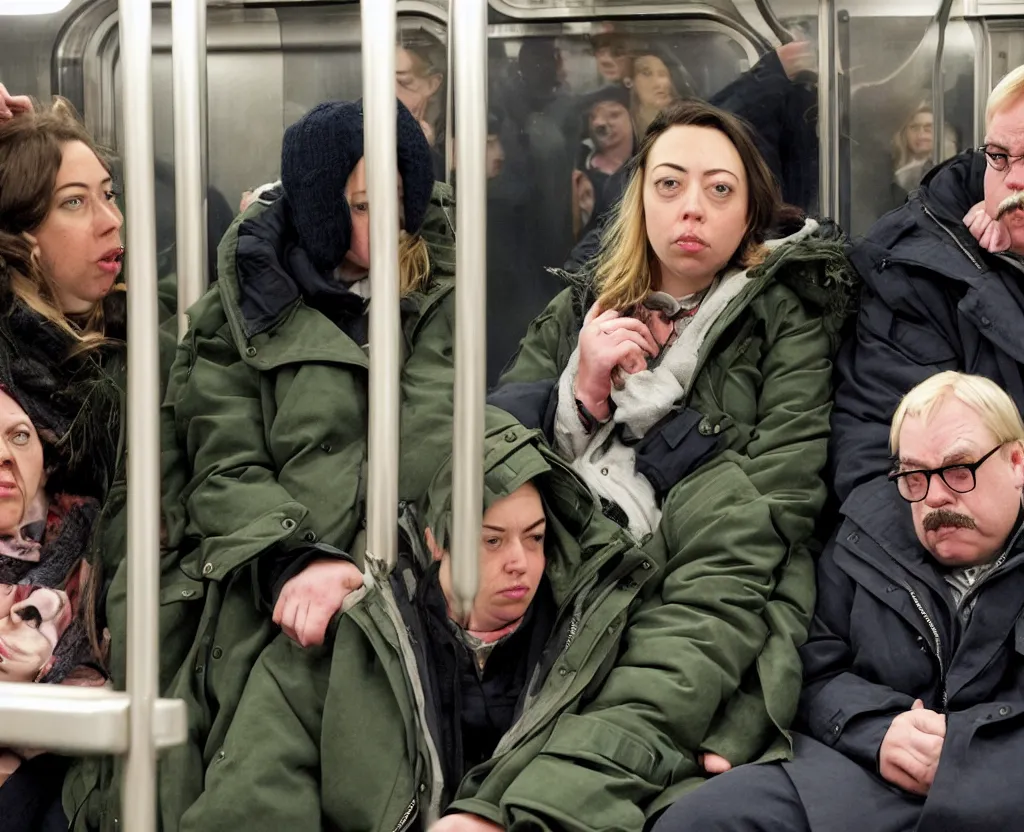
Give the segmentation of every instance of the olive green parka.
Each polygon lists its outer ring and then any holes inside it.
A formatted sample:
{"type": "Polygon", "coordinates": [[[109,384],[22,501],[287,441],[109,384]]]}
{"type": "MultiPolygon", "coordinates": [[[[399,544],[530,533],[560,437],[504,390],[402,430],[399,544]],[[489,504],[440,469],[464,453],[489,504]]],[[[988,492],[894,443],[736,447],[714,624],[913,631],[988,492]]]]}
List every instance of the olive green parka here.
{"type": "MultiPolygon", "coordinates": [[[[208,788],[182,822],[182,832],[276,832],[281,829],[378,832],[426,828],[444,812],[473,812],[508,829],[641,829],[645,805],[666,786],[679,756],[652,726],[634,733],[613,712],[592,707],[601,684],[614,684],[616,659],[628,648],[630,615],[656,595],[660,569],[623,530],[600,513],[581,480],[544,443],[538,431],[529,431],[500,410],[489,410],[484,462],[485,505],[531,481],[540,491],[547,519],[545,571],[558,611],[541,658],[521,699],[515,720],[489,760],[469,770],[461,783],[444,783],[433,731],[438,706],[413,642],[419,637],[402,612],[417,592],[417,571],[402,563],[390,576],[378,561],[370,562],[365,585],[348,599],[332,641],[319,650],[303,650],[281,635],[264,653],[253,672],[235,720],[208,773],[208,788]]],[[[436,477],[422,523],[435,531],[447,528],[451,504],[450,469],[436,477]]],[[[419,539],[419,530],[404,524],[410,540],[419,539]]],[[[636,711],[648,708],[637,690],[636,711]]]]}
{"type": "MultiPolygon", "coordinates": [[[[239,231],[247,221],[266,221],[273,204],[256,203],[237,218],[220,244],[218,283],[188,311],[190,325],[171,369],[162,420],[164,512],[168,545],[161,563],[161,689],[164,696],[183,699],[189,708],[188,743],[163,753],[159,773],[160,829],[173,832],[183,812],[202,792],[205,771],[224,738],[252,666],[277,629],[272,624],[263,569],[268,562],[316,554],[350,558],[361,565],[366,473],[368,355],[336,323],[295,295],[273,308],[279,263],[267,262],[254,272],[273,314],[271,323],[256,328],[243,312],[238,264],[239,231]]],[[[432,271],[425,288],[402,299],[403,367],[401,377],[401,496],[408,500],[421,496],[434,472],[450,451],[454,296],[454,207],[450,188],[437,183],[421,233],[428,245],[432,271]]],[[[94,759],[65,784],[65,809],[79,819],[74,829],[116,830],[120,810],[119,761],[113,766],[94,759]]],[[[112,623],[124,620],[127,592],[123,577],[111,590],[107,611],[112,623]]],[[[124,644],[111,669],[116,687],[124,686],[124,644]]]]}
{"type": "MultiPolygon", "coordinates": [[[[827,495],[820,473],[825,466],[832,399],[832,358],[839,345],[841,328],[855,307],[854,276],[843,253],[841,232],[833,224],[808,222],[747,275],[746,285],[726,306],[701,343],[690,394],[676,406],[692,408],[702,416],[693,429],[705,436],[721,436],[720,451],[671,487],[661,503],[661,524],[644,542],[644,551],[666,565],[660,606],[640,612],[631,627],[631,637],[614,683],[606,685],[594,704],[600,707],[622,707],[637,697],[648,704],[646,718],[657,724],[683,757],[668,789],[651,804],[655,812],[704,780],[698,755],[714,751],[734,764],[787,758],[791,751],[788,731],[800,694],[802,674],[797,648],[805,640],[815,600],[813,559],[815,526],[827,495]]],[[[574,286],[560,294],[532,324],[501,383],[556,380],[570,361],[587,310],[596,300],[592,274],[573,276],[574,286]]],[[[639,731],[643,720],[622,725],[629,731],[639,731]]]]}

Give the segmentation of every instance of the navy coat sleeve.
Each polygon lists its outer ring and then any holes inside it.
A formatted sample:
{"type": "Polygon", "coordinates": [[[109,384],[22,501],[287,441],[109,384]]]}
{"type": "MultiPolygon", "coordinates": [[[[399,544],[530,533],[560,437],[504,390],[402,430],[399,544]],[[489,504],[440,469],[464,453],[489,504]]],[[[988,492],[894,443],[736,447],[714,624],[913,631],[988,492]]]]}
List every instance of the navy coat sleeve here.
{"type": "Polygon", "coordinates": [[[756,145],[778,181],[783,182],[782,157],[781,147],[787,120],[787,98],[791,84],[776,52],[772,51],[762,57],[756,65],[710,98],[710,103],[745,120],[754,130],[754,137],[756,145]]]}
{"type": "Polygon", "coordinates": [[[854,668],[855,647],[851,643],[850,626],[854,597],[854,583],[835,563],[834,555],[836,544],[834,540],[820,559],[818,570],[818,600],[808,639],[801,651],[804,667],[804,688],[799,705],[798,720],[803,730],[871,771],[877,771],[877,756],[882,741],[894,717],[912,707],[913,697],[857,675],[854,668]]]}

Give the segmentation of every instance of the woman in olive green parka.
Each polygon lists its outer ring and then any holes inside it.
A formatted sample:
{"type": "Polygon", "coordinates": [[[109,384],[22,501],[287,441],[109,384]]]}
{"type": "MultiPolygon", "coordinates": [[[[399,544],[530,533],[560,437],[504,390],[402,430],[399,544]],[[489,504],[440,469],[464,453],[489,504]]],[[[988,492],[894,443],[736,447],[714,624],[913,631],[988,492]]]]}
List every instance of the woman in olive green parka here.
{"type": "MultiPolygon", "coordinates": [[[[218,283],[189,310],[190,325],[173,366],[163,411],[164,512],[171,551],[161,566],[161,693],[187,702],[189,741],[162,754],[159,777],[161,830],[170,832],[203,789],[204,771],[222,743],[251,668],[276,631],[270,614],[287,607],[289,588],[311,573],[321,576],[294,605],[300,612],[327,607],[324,627],[336,608],[316,590],[335,588],[362,566],[368,390],[368,204],[365,192],[361,104],[331,103],[317,107],[286,131],[282,155],[282,188],[268,193],[238,217],[220,244],[218,283]]],[[[414,119],[399,104],[398,159],[403,230],[400,240],[402,359],[402,498],[417,498],[450,450],[454,282],[454,217],[450,189],[433,181],[429,149],[414,119]]],[[[100,800],[91,799],[78,829],[114,829],[119,808],[118,775],[107,775],[100,800]]],[[[64,790],[69,816],[89,798],[88,776],[64,790]]],[[[293,638],[315,644],[317,632],[294,618],[280,621],[293,638]]]]}
{"type": "MultiPolygon", "coordinates": [[[[638,732],[647,721],[655,723],[683,756],[670,788],[647,808],[653,814],[727,764],[784,758],[790,753],[787,731],[800,693],[801,669],[797,648],[805,638],[814,604],[813,535],[827,492],[820,473],[825,462],[832,394],[832,360],[842,324],[853,308],[853,280],[836,226],[786,215],[773,180],[741,123],[716,108],[693,100],[666,109],[652,124],[638,153],[627,189],[597,260],[532,323],[493,400],[515,411],[531,388],[555,385],[545,419],[553,442],[610,514],[631,531],[648,553],[667,564],[660,605],[641,612],[632,623],[628,649],[593,705],[629,714],[622,727],[638,732]],[[783,235],[765,242],[770,229],[782,225],[783,235]]],[[[524,423],[540,424],[545,417],[518,411],[524,423]]]]}
{"type": "MultiPolygon", "coordinates": [[[[445,725],[453,716],[441,704],[454,673],[446,668],[445,633],[461,631],[451,620],[431,627],[431,581],[444,587],[445,573],[432,572],[422,530],[429,528],[443,549],[450,529],[451,471],[448,465],[438,474],[419,513],[403,514],[403,546],[392,574],[373,560],[365,586],[351,595],[328,644],[306,651],[280,635],[264,653],[254,670],[225,743],[208,772],[208,789],[183,819],[182,832],[249,832],[429,829],[442,813],[465,813],[509,829],[641,829],[644,805],[668,783],[679,755],[652,730],[632,734],[611,715],[586,712],[623,648],[631,614],[655,594],[661,570],[618,526],[601,515],[581,482],[535,431],[527,430],[502,411],[489,410],[484,453],[485,511],[531,482],[539,492],[544,516],[545,589],[537,590],[519,628],[534,628],[512,648],[528,665],[514,714],[492,753],[456,778],[445,780],[460,749],[481,742],[478,736],[450,739],[445,725]],[[574,759],[582,764],[559,772],[562,761],[574,759]]],[[[531,513],[518,526],[514,517],[499,524],[504,531],[484,530],[479,546],[482,576],[486,559],[505,556],[502,547],[529,523],[531,513]]],[[[495,689],[498,670],[491,672],[481,686],[486,702],[464,697],[454,719],[467,726],[466,709],[494,714],[507,691],[495,689]]],[[[530,585],[531,567],[508,568],[507,579],[530,585]]],[[[481,666],[510,662],[498,641],[481,666]]],[[[474,645],[463,629],[457,645],[474,645]]],[[[481,579],[481,592],[495,588],[481,579]]]]}

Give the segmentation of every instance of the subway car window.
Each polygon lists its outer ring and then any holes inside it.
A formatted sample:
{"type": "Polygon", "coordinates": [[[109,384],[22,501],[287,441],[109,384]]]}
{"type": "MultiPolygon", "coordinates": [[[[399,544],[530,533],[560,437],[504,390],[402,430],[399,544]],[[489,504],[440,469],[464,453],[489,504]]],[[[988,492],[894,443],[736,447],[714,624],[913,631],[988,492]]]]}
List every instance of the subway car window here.
{"type": "Polygon", "coordinates": [[[817,205],[816,60],[814,48],[804,40],[778,52],[724,22],[699,20],[615,21],[580,24],[495,25],[491,27],[489,81],[491,180],[488,193],[489,263],[488,378],[493,384],[531,321],[567,283],[551,269],[577,268],[594,253],[594,231],[623,189],[627,162],[654,116],[672,102],[692,96],[707,100],[739,116],[754,127],[762,151],[781,184],[786,200],[812,212],[817,205]]]}
{"type": "Polygon", "coordinates": [[[850,92],[848,118],[841,128],[848,130],[850,153],[847,183],[850,214],[847,221],[850,234],[863,234],[879,216],[902,204],[932,166],[938,133],[942,134],[939,159],[948,159],[970,143],[970,118],[959,102],[969,103],[972,97],[973,76],[960,71],[956,53],[947,55],[947,71],[943,73],[944,118],[941,132],[936,126],[933,99],[933,71],[938,41],[938,28],[930,24],[940,5],[937,1],[897,12],[901,16],[859,14],[855,6],[839,24],[839,39],[847,41],[850,92]]]}

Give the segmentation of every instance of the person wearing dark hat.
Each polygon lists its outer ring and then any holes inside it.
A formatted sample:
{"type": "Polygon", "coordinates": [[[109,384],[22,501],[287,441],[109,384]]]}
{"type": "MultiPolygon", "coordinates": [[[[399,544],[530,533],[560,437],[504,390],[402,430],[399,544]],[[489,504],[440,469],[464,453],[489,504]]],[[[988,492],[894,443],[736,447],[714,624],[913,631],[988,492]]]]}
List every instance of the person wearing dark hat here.
{"type": "MultiPolygon", "coordinates": [[[[182,813],[202,792],[204,771],[223,739],[250,670],[265,645],[280,630],[302,646],[319,644],[346,591],[361,582],[368,418],[369,212],[365,170],[362,102],[330,102],[319,105],[287,129],[283,138],[280,188],[266,193],[237,218],[221,243],[219,282],[190,311],[190,329],[178,349],[165,400],[164,506],[174,565],[164,574],[163,650],[177,665],[160,668],[170,694],[190,704],[192,727],[189,744],[168,752],[160,781],[162,830],[175,830],[182,813]],[[202,667],[202,684],[195,685],[197,667],[202,667]]],[[[417,120],[399,103],[397,122],[397,160],[401,230],[398,249],[402,333],[400,498],[416,499],[450,449],[453,370],[454,270],[453,202],[449,188],[434,181],[429,147],[417,120]]]]}
{"type": "Polygon", "coordinates": [[[609,85],[585,97],[582,103],[582,114],[584,138],[580,148],[577,169],[574,173],[574,222],[577,240],[590,232],[599,218],[611,207],[621,191],[621,176],[616,176],[635,151],[636,145],[630,113],[631,90],[622,85],[609,85]]]}

